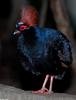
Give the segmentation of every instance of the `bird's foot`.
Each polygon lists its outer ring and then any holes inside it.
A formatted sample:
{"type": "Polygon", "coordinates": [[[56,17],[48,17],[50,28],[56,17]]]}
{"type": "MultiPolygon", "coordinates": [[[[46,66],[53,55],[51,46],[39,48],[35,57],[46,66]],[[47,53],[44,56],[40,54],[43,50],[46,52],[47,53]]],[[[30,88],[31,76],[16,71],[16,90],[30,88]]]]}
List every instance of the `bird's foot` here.
{"type": "Polygon", "coordinates": [[[32,91],[32,93],[39,94],[49,94],[53,93],[51,90],[51,92],[46,88],[44,88],[36,91],[32,91]]]}

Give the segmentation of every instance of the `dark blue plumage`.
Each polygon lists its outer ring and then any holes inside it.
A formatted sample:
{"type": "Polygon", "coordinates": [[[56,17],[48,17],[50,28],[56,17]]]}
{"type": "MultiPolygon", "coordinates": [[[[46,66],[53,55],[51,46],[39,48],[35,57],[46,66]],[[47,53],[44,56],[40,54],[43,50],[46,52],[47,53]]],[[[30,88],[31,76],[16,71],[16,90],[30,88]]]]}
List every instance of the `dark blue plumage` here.
{"type": "Polygon", "coordinates": [[[58,75],[58,77],[58,78],[62,79],[66,72],[65,68],[66,69],[69,68],[69,67],[72,63],[72,53],[70,41],[67,39],[65,35],[58,31],[50,28],[41,28],[37,26],[33,27],[29,27],[28,29],[25,29],[22,31],[19,30],[19,26],[17,26],[19,31],[20,31],[20,34],[17,34],[16,37],[13,33],[13,36],[16,41],[17,47],[17,51],[19,59],[21,64],[24,69],[25,70],[37,76],[43,74],[58,75]],[[62,63],[66,65],[68,67],[64,67],[62,64],[62,63]],[[61,77],[59,77],[60,76],[61,74],[61,77]]]}
{"type": "MultiPolygon", "coordinates": [[[[30,44],[26,42],[29,42],[29,40],[26,41],[26,34],[22,34],[18,37],[17,46],[17,50],[21,53],[23,57],[27,58],[28,61],[28,62],[26,65],[25,61],[26,63],[27,61],[24,60],[24,62],[21,62],[25,65],[22,66],[25,66],[25,70],[27,70],[35,73],[37,72],[38,74],[40,71],[38,72],[38,69],[42,69],[46,71],[49,70],[51,71],[52,70],[51,67],[55,67],[55,65],[52,65],[53,62],[57,64],[56,65],[58,64],[57,60],[59,59],[59,63],[61,64],[61,62],[62,62],[68,66],[68,68],[70,63],[71,65],[72,61],[72,55],[70,43],[68,39],[61,33],[58,31],[56,31],[52,29],[46,28],[42,29],[38,27],[35,27],[33,32],[35,31],[36,32],[35,37],[31,37],[34,39],[32,40],[30,39],[32,34],[35,34],[33,33],[31,32],[29,35],[29,36],[28,40],[29,38],[31,42],[30,44]],[[25,44],[24,42],[25,40],[25,44]],[[27,66],[28,65],[30,66],[27,66]]],[[[32,30],[31,28],[30,30],[32,30]]]]}

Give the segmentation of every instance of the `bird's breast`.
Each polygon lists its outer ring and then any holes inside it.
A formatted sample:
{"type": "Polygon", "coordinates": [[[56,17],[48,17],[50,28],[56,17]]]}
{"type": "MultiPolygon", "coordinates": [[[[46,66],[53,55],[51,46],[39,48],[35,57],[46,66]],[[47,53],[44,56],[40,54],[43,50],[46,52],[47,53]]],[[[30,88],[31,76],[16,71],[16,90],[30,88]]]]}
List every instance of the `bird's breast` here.
{"type": "Polygon", "coordinates": [[[30,45],[27,49],[28,53],[34,64],[35,63],[40,62],[45,59],[46,59],[47,55],[48,48],[47,50],[46,44],[42,43],[43,42],[38,41],[35,46],[31,47],[30,45]]]}

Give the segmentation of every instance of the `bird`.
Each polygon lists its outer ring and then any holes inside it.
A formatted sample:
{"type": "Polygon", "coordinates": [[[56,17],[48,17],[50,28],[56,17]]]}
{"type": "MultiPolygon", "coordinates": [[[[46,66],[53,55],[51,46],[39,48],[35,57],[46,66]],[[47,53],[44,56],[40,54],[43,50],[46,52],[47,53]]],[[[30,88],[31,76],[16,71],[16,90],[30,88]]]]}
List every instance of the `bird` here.
{"type": "MultiPolygon", "coordinates": [[[[70,40],[62,33],[60,31],[50,28],[44,27],[46,28],[42,28],[37,25],[38,26],[30,26],[26,23],[24,22],[20,22],[20,21],[16,23],[15,31],[13,32],[12,33],[12,39],[14,40],[16,44],[16,48],[18,55],[19,59],[18,60],[20,61],[21,65],[25,71],[30,72],[31,74],[36,76],[45,75],[45,78],[43,83],[41,89],[36,91],[32,91],[32,93],[49,94],[53,93],[52,87],[53,89],[54,80],[63,80],[70,67],[72,64],[73,59],[72,56],[72,48],[70,40]],[[50,79],[49,89],[45,87],[47,86],[46,85],[49,79],[50,79]]],[[[62,83],[65,84],[65,83],[66,82],[62,83]]]]}

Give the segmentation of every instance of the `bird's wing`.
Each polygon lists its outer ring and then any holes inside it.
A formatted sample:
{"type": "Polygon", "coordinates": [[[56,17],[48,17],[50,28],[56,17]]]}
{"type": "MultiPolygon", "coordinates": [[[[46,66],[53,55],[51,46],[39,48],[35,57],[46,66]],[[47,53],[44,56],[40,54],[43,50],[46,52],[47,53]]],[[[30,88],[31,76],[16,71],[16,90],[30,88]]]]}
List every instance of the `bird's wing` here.
{"type": "Polygon", "coordinates": [[[72,54],[72,47],[70,41],[67,39],[68,38],[63,35],[65,34],[60,33],[58,37],[55,41],[56,44],[54,45],[58,48],[56,48],[58,53],[58,55],[63,64],[67,65],[67,66],[72,64],[72,59],[73,61],[72,54]]]}

